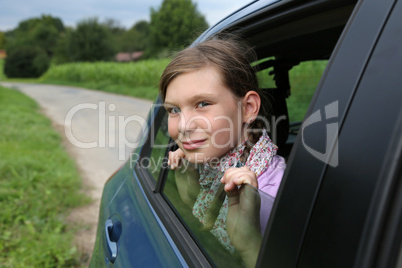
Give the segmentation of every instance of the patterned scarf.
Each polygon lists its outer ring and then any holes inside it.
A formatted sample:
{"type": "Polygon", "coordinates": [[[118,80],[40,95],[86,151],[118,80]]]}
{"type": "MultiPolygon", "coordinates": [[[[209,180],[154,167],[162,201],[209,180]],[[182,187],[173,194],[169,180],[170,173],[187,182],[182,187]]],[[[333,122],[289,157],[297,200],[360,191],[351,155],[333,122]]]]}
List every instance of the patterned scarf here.
{"type": "MultiPolygon", "coordinates": [[[[248,157],[246,163],[241,163],[240,159],[246,147],[247,140],[242,142],[239,146],[233,149],[220,159],[220,161],[214,167],[207,163],[200,167],[200,174],[199,183],[201,187],[195,203],[193,207],[193,215],[205,226],[207,213],[211,206],[212,202],[219,191],[221,184],[220,180],[228,168],[245,166],[249,167],[251,171],[255,172],[257,178],[267,169],[272,159],[276,155],[277,147],[271,140],[265,130],[255,145],[251,149],[248,157]]],[[[231,244],[226,229],[226,218],[228,206],[228,198],[226,196],[215,222],[212,228],[211,232],[220,242],[224,247],[232,253],[234,253],[234,248],[231,244]]]]}

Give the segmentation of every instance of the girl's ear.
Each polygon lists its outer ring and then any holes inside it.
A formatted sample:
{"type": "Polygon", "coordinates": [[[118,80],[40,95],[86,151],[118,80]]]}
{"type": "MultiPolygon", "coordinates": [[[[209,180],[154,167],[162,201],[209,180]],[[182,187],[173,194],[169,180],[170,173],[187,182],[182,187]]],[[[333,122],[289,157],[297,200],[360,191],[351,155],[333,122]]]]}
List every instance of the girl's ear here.
{"type": "Polygon", "coordinates": [[[254,91],[250,91],[244,96],[243,101],[243,122],[246,123],[250,123],[254,121],[258,115],[260,109],[261,103],[261,99],[258,93],[254,91]]]}

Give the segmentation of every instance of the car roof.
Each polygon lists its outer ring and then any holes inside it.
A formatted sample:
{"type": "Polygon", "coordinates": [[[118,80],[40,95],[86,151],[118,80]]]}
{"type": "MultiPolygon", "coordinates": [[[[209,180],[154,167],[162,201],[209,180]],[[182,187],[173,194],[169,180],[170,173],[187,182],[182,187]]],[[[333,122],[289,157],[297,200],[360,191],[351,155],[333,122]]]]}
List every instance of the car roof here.
{"type": "Polygon", "coordinates": [[[324,59],[328,59],[357,1],[351,0],[332,1],[328,0],[320,1],[313,1],[285,0],[281,1],[269,0],[262,0],[260,1],[255,1],[230,15],[202,34],[193,44],[194,45],[214,36],[219,33],[226,32],[234,33],[240,36],[252,44],[259,58],[274,57],[295,62],[310,60],[324,59]],[[319,20],[320,24],[315,23],[319,20]]]}

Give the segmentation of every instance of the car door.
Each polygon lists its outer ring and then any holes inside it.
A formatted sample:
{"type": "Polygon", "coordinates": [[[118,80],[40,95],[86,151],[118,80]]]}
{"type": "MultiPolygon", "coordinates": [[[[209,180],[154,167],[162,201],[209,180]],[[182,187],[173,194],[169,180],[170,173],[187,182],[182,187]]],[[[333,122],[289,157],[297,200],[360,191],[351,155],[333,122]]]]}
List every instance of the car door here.
{"type": "Polygon", "coordinates": [[[393,191],[400,188],[401,138],[401,119],[402,81],[400,74],[402,59],[402,32],[401,28],[402,6],[400,1],[369,1],[359,2],[336,47],[307,114],[302,129],[289,160],[288,168],[273,211],[273,217],[268,229],[260,256],[260,264],[269,264],[273,267],[394,267],[400,250],[401,232],[400,233],[401,213],[399,204],[395,203],[401,195],[393,191]],[[386,233],[388,246],[387,251],[379,245],[386,233]],[[337,135],[327,135],[336,130],[337,135]],[[393,229],[384,229],[393,225],[393,229]],[[395,213],[391,218],[390,211],[395,213]]]}
{"type": "Polygon", "coordinates": [[[153,152],[153,157],[146,157],[151,155],[150,144],[157,142],[167,144],[167,140],[163,140],[163,136],[157,136],[164,111],[157,105],[152,108],[147,122],[148,128],[147,136],[143,140],[149,145],[141,146],[130,155],[130,159],[107,181],[104,188],[100,208],[96,242],[91,260],[90,267],[186,267],[187,265],[180,251],[172,241],[172,237],[162,223],[155,211],[157,197],[153,193],[162,163],[148,160],[159,159],[158,151],[153,152]],[[142,155],[144,161],[139,161],[142,155]]]}

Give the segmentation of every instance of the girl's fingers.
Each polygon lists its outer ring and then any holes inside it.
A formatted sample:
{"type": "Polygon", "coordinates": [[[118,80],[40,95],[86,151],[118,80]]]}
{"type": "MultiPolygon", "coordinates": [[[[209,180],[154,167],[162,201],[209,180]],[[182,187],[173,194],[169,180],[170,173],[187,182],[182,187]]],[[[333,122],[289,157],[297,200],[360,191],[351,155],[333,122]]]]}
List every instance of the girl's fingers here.
{"type": "Polygon", "coordinates": [[[168,160],[168,164],[172,170],[178,167],[179,162],[180,158],[174,153],[176,152],[169,152],[168,160]]]}
{"type": "Polygon", "coordinates": [[[180,167],[181,163],[182,160],[180,159],[184,158],[184,153],[182,152],[183,151],[179,149],[175,151],[170,151],[168,155],[168,162],[167,162],[170,168],[171,169],[173,170],[179,167],[180,167]]]}
{"type": "Polygon", "coordinates": [[[227,170],[221,180],[221,182],[225,184],[225,191],[232,191],[234,188],[243,184],[249,184],[255,187],[258,187],[258,184],[256,176],[254,172],[252,171],[247,167],[243,167],[241,168],[231,168],[227,170]]]}
{"type": "Polygon", "coordinates": [[[170,161],[171,157],[171,153],[173,152],[169,151],[168,155],[168,159],[167,163],[170,167],[171,159],[170,161]]]}

